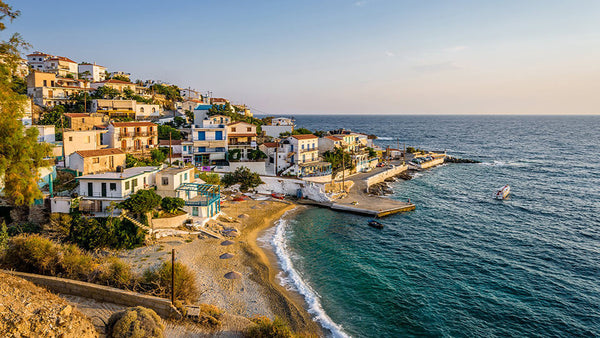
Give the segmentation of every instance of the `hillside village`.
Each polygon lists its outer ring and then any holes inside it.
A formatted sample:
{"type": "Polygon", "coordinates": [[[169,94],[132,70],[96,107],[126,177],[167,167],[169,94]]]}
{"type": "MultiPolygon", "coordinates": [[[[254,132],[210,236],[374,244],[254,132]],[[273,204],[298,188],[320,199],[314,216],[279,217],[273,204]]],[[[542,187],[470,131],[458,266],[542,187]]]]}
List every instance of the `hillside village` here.
{"type": "Polygon", "coordinates": [[[185,212],[195,217],[214,217],[219,211],[220,197],[213,199],[212,204],[194,201],[209,187],[200,177],[202,173],[231,173],[244,167],[263,177],[262,191],[266,193],[301,195],[304,187],[312,187],[305,197],[321,200],[327,198],[325,185],[334,183],[337,176],[367,171],[375,167],[383,156],[390,156],[394,150],[382,151],[373,142],[375,136],[343,130],[312,132],[303,128],[296,128],[294,118],[274,117],[255,118],[250,108],[243,104],[232,104],[227,98],[215,98],[196,90],[154,80],[132,80],[129,73],[119,71],[111,72],[96,63],[76,62],[67,57],[36,52],[27,55],[19,68],[29,100],[23,124],[39,131],[39,141],[52,145],[52,166],[42,169],[40,183],[52,212],[69,213],[74,207],[91,216],[105,217],[107,213],[120,214],[111,205],[125,200],[140,189],[156,188],[158,194],[185,199],[185,212]],[[293,190],[281,183],[286,179],[291,179],[293,190]],[[71,184],[59,184],[70,178],[71,184]]]}

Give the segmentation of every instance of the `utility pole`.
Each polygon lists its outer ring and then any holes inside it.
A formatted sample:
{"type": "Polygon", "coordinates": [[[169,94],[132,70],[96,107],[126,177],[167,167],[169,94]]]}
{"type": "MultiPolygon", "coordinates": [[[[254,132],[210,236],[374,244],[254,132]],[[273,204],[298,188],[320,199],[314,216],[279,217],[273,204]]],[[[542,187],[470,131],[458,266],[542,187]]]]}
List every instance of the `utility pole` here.
{"type": "Polygon", "coordinates": [[[345,153],[346,152],[342,151],[342,184],[342,188],[345,192],[345,153]]]}
{"type": "Polygon", "coordinates": [[[275,160],[275,176],[278,176],[278,154],[279,140],[276,140],[275,160]]]}
{"type": "Polygon", "coordinates": [[[171,281],[171,303],[174,304],[175,297],[174,293],[175,293],[174,287],[175,288],[175,265],[175,249],[172,249],[172,258],[171,262],[172,262],[171,281]]]}
{"type": "Polygon", "coordinates": [[[61,125],[62,139],[63,137],[62,146],[62,151],[63,163],[63,167],[66,167],[65,148],[65,140],[64,129],[63,114],[61,114],[60,119],[61,125]]]}
{"type": "Polygon", "coordinates": [[[172,141],[171,132],[169,132],[169,165],[171,168],[172,164],[172,141]]]}

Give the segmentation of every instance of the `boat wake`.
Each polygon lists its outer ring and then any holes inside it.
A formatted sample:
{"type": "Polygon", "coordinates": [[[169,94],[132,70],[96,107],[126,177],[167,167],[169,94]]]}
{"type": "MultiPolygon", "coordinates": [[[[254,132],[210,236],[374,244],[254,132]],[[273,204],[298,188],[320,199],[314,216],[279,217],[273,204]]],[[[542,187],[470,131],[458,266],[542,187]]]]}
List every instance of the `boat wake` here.
{"type": "Polygon", "coordinates": [[[285,275],[280,277],[282,284],[286,287],[291,286],[296,291],[302,295],[308,305],[308,312],[314,316],[314,320],[320,324],[325,329],[330,331],[333,337],[350,337],[342,329],[342,327],[334,322],[325,312],[321,305],[319,297],[315,291],[303,280],[298,272],[294,268],[291,260],[290,253],[287,247],[286,234],[289,224],[286,213],[276,224],[275,231],[271,243],[275,253],[278,258],[280,266],[285,275]]]}

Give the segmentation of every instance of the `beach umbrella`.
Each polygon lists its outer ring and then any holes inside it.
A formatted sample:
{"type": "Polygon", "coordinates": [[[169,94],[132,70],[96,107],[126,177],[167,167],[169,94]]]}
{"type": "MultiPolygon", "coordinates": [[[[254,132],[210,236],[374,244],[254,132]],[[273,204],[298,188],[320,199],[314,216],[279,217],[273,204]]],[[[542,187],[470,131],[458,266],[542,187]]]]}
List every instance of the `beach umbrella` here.
{"type": "Polygon", "coordinates": [[[227,279],[240,279],[242,276],[242,274],[238,272],[234,271],[232,271],[227,273],[223,276],[227,279]]]}
{"type": "Polygon", "coordinates": [[[234,257],[234,254],[230,253],[225,253],[223,254],[218,258],[223,259],[229,259],[234,257]]]}
{"type": "Polygon", "coordinates": [[[222,246],[226,246],[233,245],[235,242],[228,240],[226,240],[221,243],[222,246]]]}

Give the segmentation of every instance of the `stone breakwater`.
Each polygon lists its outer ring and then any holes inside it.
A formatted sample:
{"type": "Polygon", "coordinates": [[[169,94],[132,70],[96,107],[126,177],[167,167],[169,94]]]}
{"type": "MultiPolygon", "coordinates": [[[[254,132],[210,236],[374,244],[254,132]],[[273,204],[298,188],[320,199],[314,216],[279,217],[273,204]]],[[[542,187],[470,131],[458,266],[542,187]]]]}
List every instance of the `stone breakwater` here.
{"type": "Polygon", "coordinates": [[[368,193],[374,195],[380,196],[389,195],[393,194],[393,190],[388,183],[396,182],[400,179],[405,180],[410,180],[413,178],[406,170],[394,176],[386,178],[383,182],[381,182],[371,185],[368,189],[368,193]]]}
{"type": "Polygon", "coordinates": [[[481,163],[480,161],[469,159],[463,159],[447,156],[444,162],[447,163],[481,163]]]}

